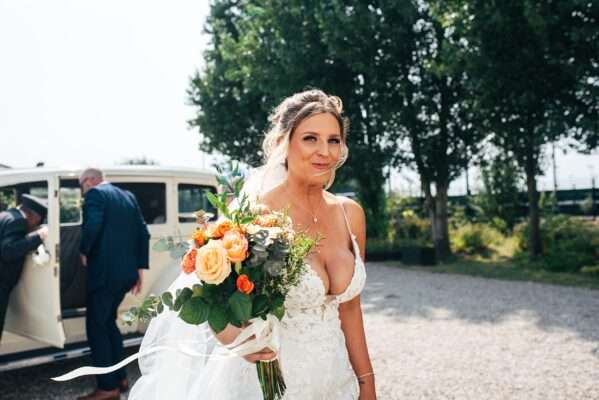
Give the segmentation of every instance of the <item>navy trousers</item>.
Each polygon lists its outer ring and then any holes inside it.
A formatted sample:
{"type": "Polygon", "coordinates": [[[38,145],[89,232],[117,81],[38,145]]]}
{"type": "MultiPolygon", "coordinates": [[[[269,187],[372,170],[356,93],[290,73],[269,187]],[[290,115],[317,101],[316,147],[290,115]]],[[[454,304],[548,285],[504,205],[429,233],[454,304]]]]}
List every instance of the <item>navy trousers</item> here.
{"type": "MultiPolygon", "coordinates": [[[[128,290],[121,290],[114,288],[100,288],[88,293],[87,300],[86,326],[88,341],[90,345],[92,361],[94,366],[99,367],[107,367],[115,364],[121,361],[124,353],[122,336],[116,324],[117,312],[118,307],[128,290]]],[[[120,381],[126,377],[126,371],[124,367],[114,372],[108,374],[96,375],[98,388],[104,390],[112,390],[118,387],[120,381]]]]}

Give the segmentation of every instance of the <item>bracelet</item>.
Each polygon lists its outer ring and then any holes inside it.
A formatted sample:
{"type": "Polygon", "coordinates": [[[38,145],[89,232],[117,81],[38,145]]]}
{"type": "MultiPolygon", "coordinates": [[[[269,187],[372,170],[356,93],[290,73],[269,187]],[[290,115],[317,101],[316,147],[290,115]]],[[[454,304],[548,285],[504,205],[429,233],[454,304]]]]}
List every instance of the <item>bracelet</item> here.
{"type": "Polygon", "coordinates": [[[358,380],[362,378],[367,377],[372,375],[373,376],[375,375],[372,371],[358,376],[358,380]]]}

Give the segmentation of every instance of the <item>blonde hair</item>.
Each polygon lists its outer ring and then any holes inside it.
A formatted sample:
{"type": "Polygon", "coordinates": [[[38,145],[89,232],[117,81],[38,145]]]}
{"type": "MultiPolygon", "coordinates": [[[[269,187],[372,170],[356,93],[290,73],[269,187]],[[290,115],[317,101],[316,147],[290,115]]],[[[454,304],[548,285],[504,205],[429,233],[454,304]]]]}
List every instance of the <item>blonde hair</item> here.
{"type": "Polygon", "coordinates": [[[290,140],[296,127],[305,119],[315,114],[328,113],[335,117],[338,121],[341,133],[341,155],[334,169],[331,170],[331,175],[324,189],[327,189],[334,183],[335,171],[343,165],[347,159],[349,150],[346,143],[347,135],[349,131],[349,121],[343,114],[343,105],[341,99],[336,96],[331,96],[318,89],[314,89],[297,93],[284,99],[273,111],[269,117],[270,126],[266,133],[262,144],[265,162],[267,166],[279,163],[286,166],[286,162],[290,140]]]}

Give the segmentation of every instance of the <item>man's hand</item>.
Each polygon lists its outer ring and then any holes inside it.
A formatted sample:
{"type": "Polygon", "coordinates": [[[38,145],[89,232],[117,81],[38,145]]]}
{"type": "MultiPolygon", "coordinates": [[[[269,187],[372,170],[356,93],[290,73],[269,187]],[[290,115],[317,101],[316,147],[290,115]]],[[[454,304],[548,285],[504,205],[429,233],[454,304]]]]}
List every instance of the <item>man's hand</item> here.
{"type": "Polygon", "coordinates": [[[48,228],[47,226],[43,226],[36,230],[36,232],[40,237],[42,241],[45,241],[47,239],[48,235],[48,228]]]}
{"type": "Polygon", "coordinates": [[[80,258],[82,266],[87,267],[87,259],[86,255],[82,254],[80,254],[80,258]]]}
{"type": "Polygon", "coordinates": [[[130,292],[131,294],[136,295],[140,293],[142,289],[143,277],[143,269],[138,269],[138,279],[136,283],[133,287],[130,292]]]}

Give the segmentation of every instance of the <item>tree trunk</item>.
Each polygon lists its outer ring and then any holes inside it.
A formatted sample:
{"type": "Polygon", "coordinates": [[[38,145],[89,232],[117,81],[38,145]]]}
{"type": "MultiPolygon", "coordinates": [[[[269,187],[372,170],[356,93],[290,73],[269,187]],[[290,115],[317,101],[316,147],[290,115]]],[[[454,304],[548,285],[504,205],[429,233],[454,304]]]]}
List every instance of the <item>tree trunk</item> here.
{"type": "Polygon", "coordinates": [[[525,170],[527,185],[527,189],[529,208],[529,233],[528,242],[529,256],[532,260],[542,255],[542,245],[540,227],[539,195],[537,190],[536,179],[536,164],[532,149],[527,150],[525,170]]]}
{"type": "Polygon", "coordinates": [[[429,209],[429,213],[431,222],[433,242],[435,249],[436,256],[439,261],[444,261],[448,260],[452,253],[451,252],[449,241],[448,214],[447,209],[448,202],[447,187],[438,187],[435,196],[432,195],[429,184],[424,184],[425,195],[429,209]]]}
{"type": "Polygon", "coordinates": [[[448,215],[448,204],[447,187],[437,187],[437,192],[434,199],[435,209],[435,214],[432,223],[435,227],[432,233],[437,233],[433,237],[437,258],[442,261],[446,261],[451,256],[451,252],[449,240],[448,215]]]}

